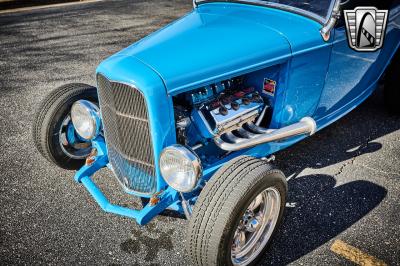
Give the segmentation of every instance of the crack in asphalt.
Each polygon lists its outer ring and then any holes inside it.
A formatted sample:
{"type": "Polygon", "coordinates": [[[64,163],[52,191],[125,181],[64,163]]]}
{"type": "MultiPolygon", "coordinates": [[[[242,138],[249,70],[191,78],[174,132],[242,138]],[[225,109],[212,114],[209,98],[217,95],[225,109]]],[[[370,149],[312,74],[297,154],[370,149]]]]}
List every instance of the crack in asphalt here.
{"type": "Polygon", "coordinates": [[[371,137],[368,137],[365,142],[366,143],[362,144],[357,148],[356,153],[351,159],[346,162],[343,163],[343,164],[339,169],[334,175],[335,178],[342,174],[345,168],[349,166],[354,165],[356,160],[359,156],[363,154],[363,150],[367,150],[371,141],[371,137]]]}
{"type": "Polygon", "coordinates": [[[335,178],[342,174],[345,168],[350,165],[353,165],[355,160],[355,157],[353,158],[341,165],[337,172],[334,174],[333,175],[335,178]]]}
{"type": "MultiPolygon", "coordinates": [[[[356,155],[346,162],[345,162],[341,165],[339,169],[334,175],[334,177],[337,177],[343,173],[345,168],[349,166],[354,165],[360,166],[372,171],[383,173],[389,176],[393,176],[400,177],[400,172],[392,172],[386,171],[365,165],[365,164],[360,163],[356,162],[360,155],[364,154],[362,150],[368,150],[371,141],[372,141],[370,137],[369,137],[364,144],[360,145],[356,151],[356,155]]],[[[400,137],[399,140],[400,142],[400,137]]]]}

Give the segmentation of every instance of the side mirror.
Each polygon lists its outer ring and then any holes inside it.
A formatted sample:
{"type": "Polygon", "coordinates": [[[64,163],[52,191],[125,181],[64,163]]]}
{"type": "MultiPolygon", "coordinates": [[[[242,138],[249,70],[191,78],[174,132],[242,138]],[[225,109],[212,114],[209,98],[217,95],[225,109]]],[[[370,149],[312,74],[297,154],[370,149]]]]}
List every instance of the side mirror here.
{"type": "Polygon", "coordinates": [[[320,31],[322,37],[324,41],[328,41],[330,38],[330,34],[336,23],[340,17],[340,12],[341,2],[340,0],[336,0],[336,1],[333,8],[332,13],[328,21],[327,22],[320,31]]]}

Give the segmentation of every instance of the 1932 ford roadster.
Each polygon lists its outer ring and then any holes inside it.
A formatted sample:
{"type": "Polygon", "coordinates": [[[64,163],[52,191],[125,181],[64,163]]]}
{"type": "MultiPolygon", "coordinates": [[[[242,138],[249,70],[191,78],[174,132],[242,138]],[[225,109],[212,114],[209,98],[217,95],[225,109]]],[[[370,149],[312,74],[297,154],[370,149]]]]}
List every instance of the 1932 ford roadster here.
{"type": "Polygon", "coordinates": [[[37,148],[48,160],[65,169],[76,169],[75,181],[83,184],[103,210],[133,218],[142,226],[166,209],[184,214],[188,218],[187,249],[194,265],[253,265],[264,253],[282,219],[286,197],[287,186],[284,174],[270,164],[269,156],[311,135],[343,116],[364,101],[374,90],[380,81],[384,82],[386,103],[391,111],[400,112],[399,68],[400,64],[400,1],[345,1],[325,0],[296,1],[286,0],[264,1],[251,0],[229,1],[202,1],[198,0],[189,14],[112,56],[98,66],[96,75],[97,87],[81,84],[69,84],[52,91],[44,100],[38,110],[33,128],[33,135],[37,148]],[[352,10],[359,6],[375,7],[380,10],[389,10],[386,18],[370,15],[382,32],[367,35],[361,25],[360,37],[382,43],[382,48],[364,52],[351,49],[348,38],[355,37],[346,31],[343,9],[352,10]],[[92,175],[104,167],[111,169],[125,192],[143,199],[143,209],[137,210],[111,204],[91,179],[92,175]]]}

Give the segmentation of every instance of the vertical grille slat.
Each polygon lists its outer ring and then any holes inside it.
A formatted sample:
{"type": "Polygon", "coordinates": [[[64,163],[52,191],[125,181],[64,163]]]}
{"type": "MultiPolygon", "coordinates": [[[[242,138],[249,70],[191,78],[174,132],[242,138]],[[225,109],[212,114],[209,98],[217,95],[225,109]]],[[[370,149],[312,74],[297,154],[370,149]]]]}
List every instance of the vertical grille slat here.
{"type": "Polygon", "coordinates": [[[99,99],[103,121],[103,126],[108,149],[109,160],[113,168],[115,174],[119,181],[129,190],[141,193],[148,194],[154,193],[156,189],[156,181],[154,163],[154,156],[149,124],[147,107],[143,95],[135,87],[120,83],[110,81],[100,73],[97,77],[99,99]]]}

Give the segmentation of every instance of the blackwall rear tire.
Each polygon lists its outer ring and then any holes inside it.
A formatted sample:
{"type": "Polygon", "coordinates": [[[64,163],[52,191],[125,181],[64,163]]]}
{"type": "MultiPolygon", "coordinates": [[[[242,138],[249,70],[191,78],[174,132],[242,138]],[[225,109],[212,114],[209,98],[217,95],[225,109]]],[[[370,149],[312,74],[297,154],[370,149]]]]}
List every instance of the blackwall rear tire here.
{"type": "Polygon", "coordinates": [[[200,195],[194,207],[192,216],[189,222],[187,238],[187,249],[194,265],[253,265],[262,258],[282,220],[286,201],[287,185],[284,174],[264,161],[246,156],[242,156],[234,159],[219,170],[206,185],[200,195]]]}
{"type": "Polygon", "coordinates": [[[384,81],[384,99],[386,107],[390,113],[400,115],[400,89],[399,85],[400,81],[400,51],[397,51],[397,53],[394,57],[392,61],[385,74],[384,81]]]}
{"type": "Polygon", "coordinates": [[[91,149],[90,144],[83,142],[71,145],[67,142],[60,141],[62,136],[65,125],[70,123],[69,117],[72,104],[78,100],[83,99],[96,103],[98,102],[97,93],[96,88],[85,84],[76,83],[64,85],[58,88],[49,93],[43,100],[37,110],[33,123],[32,132],[34,143],[38,151],[49,161],[64,169],[73,170],[78,169],[84,165],[86,156],[89,155],[91,149]]]}

